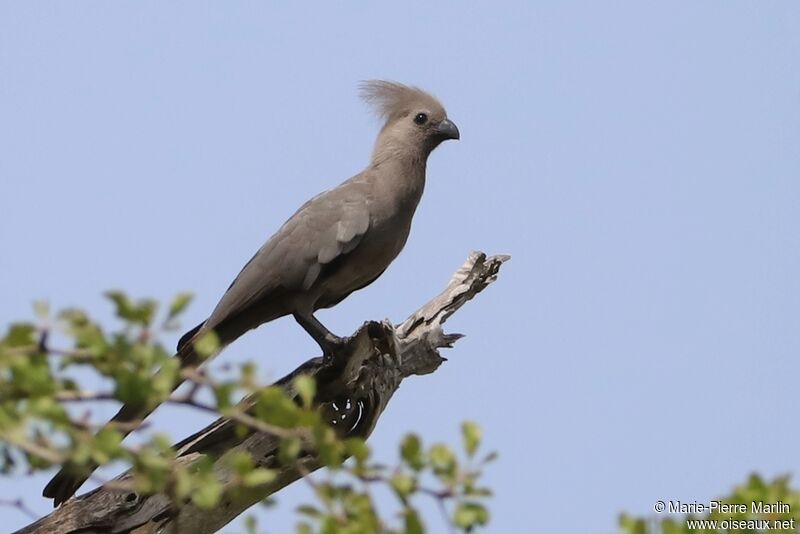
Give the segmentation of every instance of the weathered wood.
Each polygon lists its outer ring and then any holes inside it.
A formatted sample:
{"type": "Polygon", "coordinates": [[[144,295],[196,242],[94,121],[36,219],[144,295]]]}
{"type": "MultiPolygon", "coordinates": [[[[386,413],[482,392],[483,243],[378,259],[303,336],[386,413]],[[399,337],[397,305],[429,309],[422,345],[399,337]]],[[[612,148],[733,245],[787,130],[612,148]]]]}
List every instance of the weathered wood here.
{"type": "MultiPolygon", "coordinates": [[[[51,514],[20,530],[17,534],[46,533],[185,533],[200,534],[216,532],[248,508],[319,467],[321,463],[312,455],[301,456],[296,465],[282,466],[275,460],[281,439],[267,432],[251,432],[245,435],[235,431],[238,423],[223,417],[176,445],[178,464],[192,464],[205,455],[215,457],[215,471],[225,488],[219,507],[210,510],[199,508],[191,503],[175,503],[165,495],[140,496],[120,488],[120,483],[131,479],[131,474],[126,472],[110,483],[69,501],[51,514]],[[246,490],[236,487],[224,460],[233,451],[247,451],[258,465],[276,470],[279,475],[272,482],[246,490]]],[[[487,256],[474,251],[452,278],[446,289],[397,326],[386,322],[367,322],[350,338],[344,349],[328,362],[314,357],[276,383],[292,394],[293,377],[304,373],[315,377],[317,384],[316,401],[331,420],[337,419],[341,434],[368,438],[393,394],[405,377],[433,373],[445,360],[438,352],[438,348],[451,347],[462,335],[444,333],[442,325],[456,310],[495,280],[499,269],[508,256],[487,256]]]]}

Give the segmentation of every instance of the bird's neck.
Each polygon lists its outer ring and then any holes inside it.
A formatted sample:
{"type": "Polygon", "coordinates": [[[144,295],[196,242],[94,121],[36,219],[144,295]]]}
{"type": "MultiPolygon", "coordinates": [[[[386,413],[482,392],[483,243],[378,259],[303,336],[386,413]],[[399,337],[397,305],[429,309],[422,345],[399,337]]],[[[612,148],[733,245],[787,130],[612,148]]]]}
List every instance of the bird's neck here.
{"type": "Polygon", "coordinates": [[[396,152],[390,157],[373,158],[370,164],[371,174],[389,190],[391,190],[396,199],[402,203],[411,203],[415,208],[423,192],[425,184],[426,166],[427,157],[422,157],[417,153],[407,151],[403,152],[396,152]]]}
{"type": "Polygon", "coordinates": [[[414,139],[407,136],[398,135],[387,125],[381,132],[376,140],[371,159],[371,165],[376,167],[388,164],[396,164],[416,168],[420,168],[424,171],[425,164],[430,151],[424,148],[414,139]]]}

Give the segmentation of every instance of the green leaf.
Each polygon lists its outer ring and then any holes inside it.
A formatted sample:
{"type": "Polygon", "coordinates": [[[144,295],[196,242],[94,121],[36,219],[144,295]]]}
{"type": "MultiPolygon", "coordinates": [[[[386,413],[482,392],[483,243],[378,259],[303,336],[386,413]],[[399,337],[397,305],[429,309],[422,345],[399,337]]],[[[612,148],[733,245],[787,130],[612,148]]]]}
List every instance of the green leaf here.
{"type": "MultiPolygon", "coordinates": [[[[90,320],[86,313],[77,309],[66,309],[59,313],[59,318],[67,323],[67,330],[70,335],[75,338],[75,348],[88,349],[96,356],[104,353],[108,348],[109,341],[105,337],[101,328],[90,320]]],[[[98,370],[102,373],[106,372],[98,363],[98,370]]]]}
{"type": "Polygon", "coordinates": [[[333,429],[326,426],[322,426],[314,429],[315,444],[320,461],[327,467],[336,469],[341,466],[344,459],[344,445],[337,437],[333,429]]]}
{"type": "Polygon", "coordinates": [[[166,321],[171,321],[181,314],[189,304],[193,298],[193,294],[189,292],[181,292],[175,296],[170,304],[166,321]]]}
{"type": "Polygon", "coordinates": [[[223,411],[232,408],[233,406],[232,396],[236,390],[237,384],[232,382],[227,382],[215,385],[213,391],[218,410],[223,411]]]}
{"type": "Polygon", "coordinates": [[[479,503],[471,502],[461,502],[456,509],[454,516],[454,523],[459,527],[465,529],[471,529],[479,525],[484,525],[488,523],[489,519],[489,514],[485,507],[479,503]]]}
{"type": "Polygon", "coordinates": [[[466,496],[477,497],[491,497],[493,494],[490,488],[482,487],[474,487],[470,486],[470,487],[465,488],[464,492],[466,496]]]}
{"type": "Polygon", "coordinates": [[[443,444],[437,444],[432,446],[429,452],[430,460],[436,474],[439,475],[451,475],[455,472],[456,462],[455,456],[450,448],[443,444]]]}
{"type": "Polygon", "coordinates": [[[416,471],[420,470],[425,467],[425,462],[422,449],[422,444],[420,438],[414,434],[407,434],[401,443],[401,457],[407,464],[411,468],[416,471]]]}
{"type": "Polygon", "coordinates": [[[103,464],[107,463],[112,459],[118,457],[122,450],[121,446],[122,440],[122,436],[118,431],[111,429],[103,428],[93,437],[93,448],[92,459],[99,464],[103,464]]]}
{"type": "Polygon", "coordinates": [[[226,461],[232,470],[232,471],[241,476],[253,470],[254,466],[252,457],[248,452],[242,451],[231,451],[226,456],[226,461]]]}
{"type": "Polygon", "coordinates": [[[223,490],[223,486],[214,476],[209,477],[204,477],[195,481],[195,490],[190,499],[199,507],[205,509],[210,509],[216,507],[223,490]]]}
{"type": "Polygon", "coordinates": [[[297,513],[304,515],[308,517],[315,518],[321,517],[323,515],[321,511],[315,507],[310,505],[302,505],[297,507],[297,513]]]}
{"type": "Polygon", "coordinates": [[[208,331],[199,337],[193,344],[194,351],[204,359],[207,358],[216,352],[219,348],[219,337],[214,331],[208,331]]]}
{"type": "Polygon", "coordinates": [[[166,452],[169,447],[163,447],[164,443],[159,443],[159,436],[156,436],[152,446],[142,448],[133,459],[134,459],[136,490],[141,493],[151,493],[161,491],[166,486],[171,470],[171,459],[175,453],[166,452]]]}
{"type": "Polygon", "coordinates": [[[462,424],[462,433],[464,448],[468,455],[468,456],[472,457],[476,452],[481,440],[481,428],[474,422],[467,421],[462,424]]]}
{"type": "Polygon", "coordinates": [[[177,361],[177,358],[170,358],[164,362],[156,374],[151,377],[151,388],[158,402],[162,402],[168,398],[174,389],[174,385],[178,376],[180,362],[177,361]]]}
{"type": "Polygon", "coordinates": [[[364,440],[360,438],[347,438],[344,443],[347,455],[354,458],[358,467],[363,467],[369,458],[371,453],[369,446],[367,446],[364,440]]]}
{"type": "Polygon", "coordinates": [[[10,326],[9,331],[4,341],[10,347],[16,347],[34,345],[38,345],[37,332],[35,325],[28,323],[15,323],[10,326]]]}
{"type": "Polygon", "coordinates": [[[174,474],[174,478],[175,482],[174,487],[175,496],[179,499],[183,499],[191,494],[193,490],[193,479],[190,473],[184,467],[176,467],[174,474]]]}
{"type": "Polygon", "coordinates": [[[115,311],[117,316],[123,319],[131,320],[134,315],[134,305],[126,294],[121,291],[106,291],[105,296],[115,304],[115,311]]]}
{"type": "Polygon", "coordinates": [[[150,325],[155,315],[157,308],[157,302],[151,299],[144,299],[134,303],[123,291],[108,291],[104,295],[114,303],[116,315],[125,321],[146,327],[150,325]]]}
{"type": "Polygon", "coordinates": [[[425,530],[417,511],[413,508],[409,507],[404,510],[405,527],[404,534],[424,534],[425,530]]]}
{"type": "Polygon", "coordinates": [[[308,375],[302,374],[295,378],[294,383],[294,387],[301,399],[306,408],[311,408],[316,392],[316,381],[308,375]]]}
{"type": "Polygon", "coordinates": [[[32,397],[47,396],[52,395],[56,388],[56,384],[53,378],[51,370],[46,359],[42,355],[36,356],[32,355],[12,360],[10,368],[11,372],[8,384],[18,391],[32,397]]]}
{"type": "Polygon", "coordinates": [[[246,362],[241,365],[240,380],[241,385],[244,389],[251,390],[258,388],[259,384],[257,383],[256,368],[255,364],[252,362],[246,362]]]}
{"type": "Polygon", "coordinates": [[[398,473],[393,475],[390,481],[391,486],[400,498],[404,501],[409,497],[416,487],[416,480],[410,476],[402,473],[398,473]]]}
{"type": "Polygon", "coordinates": [[[45,300],[38,300],[33,302],[34,313],[39,321],[47,321],[50,315],[49,303],[45,300]]]}
{"type": "Polygon", "coordinates": [[[124,403],[139,406],[147,406],[152,400],[152,391],[151,387],[152,383],[150,377],[142,374],[137,374],[125,373],[116,377],[117,381],[114,396],[124,403]]]}
{"type": "Polygon", "coordinates": [[[626,514],[622,514],[619,520],[619,524],[624,534],[647,534],[647,525],[645,520],[632,517],[626,514]]]}
{"type": "Polygon", "coordinates": [[[299,439],[294,437],[291,437],[282,439],[278,452],[278,459],[284,465],[293,463],[297,458],[301,449],[301,444],[299,439]]]}
{"type": "Polygon", "coordinates": [[[193,474],[193,486],[194,490],[191,496],[191,500],[200,508],[211,509],[217,505],[222,494],[224,487],[215,474],[213,466],[214,461],[208,457],[203,457],[193,466],[195,470],[193,474]]]}
{"type": "Polygon", "coordinates": [[[268,423],[284,427],[293,427],[298,423],[300,409],[295,402],[292,401],[280,387],[274,386],[270,386],[261,390],[258,395],[258,400],[255,407],[256,416],[260,419],[268,423]]]}
{"type": "Polygon", "coordinates": [[[263,485],[271,482],[276,479],[277,473],[273,470],[262,468],[257,468],[243,475],[242,480],[243,485],[247,487],[254,487],[263,485]]]}

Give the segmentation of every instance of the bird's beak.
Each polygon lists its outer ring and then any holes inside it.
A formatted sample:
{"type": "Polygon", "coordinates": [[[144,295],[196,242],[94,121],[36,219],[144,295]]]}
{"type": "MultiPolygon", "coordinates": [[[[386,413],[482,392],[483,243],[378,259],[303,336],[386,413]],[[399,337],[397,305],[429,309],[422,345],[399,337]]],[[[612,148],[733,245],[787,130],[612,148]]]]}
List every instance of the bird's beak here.
{"type": "Polygon", "coordinates": [[[458,129],[454,122],[453,122],[448,119],[443,119],[436,128],[437,134],[442,137],[443,140],[452,139],[456,140],[460,139],[460,134],[458,129]]]}

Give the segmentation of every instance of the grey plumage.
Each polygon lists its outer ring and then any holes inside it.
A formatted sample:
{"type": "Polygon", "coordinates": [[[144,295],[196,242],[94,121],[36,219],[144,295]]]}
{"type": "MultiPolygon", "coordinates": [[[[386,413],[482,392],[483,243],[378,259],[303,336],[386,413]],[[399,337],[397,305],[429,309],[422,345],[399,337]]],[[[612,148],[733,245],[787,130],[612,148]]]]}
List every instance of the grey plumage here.
{"type": "MultiPolygon", "coordinates": [[[[443,106],[433,97],[420,89],[386,81],[373,81],[362,84],[362,96],[384,120],[370,163],[365,170],[336,187],[311,199],[292,215],[243,268],[207,319],[181,338],[176,356],[184,367],[200,364],[191,344],[205,332],[213,330],[218,336],[223,347],[254,327],[290,314],[318,342],[325,356],[330,356],[342,340],[326,329],[313,315],[316,310],[333,306],[353,292],[371,283],[388,267],[406,243],[413,216],[424,188],[427,156],[444,140],[460,138],[458,129],[447,117],[443,106]]],[[[66,465],[48,484],[43,493],[57,505],[71,497],[88,476],[66,465]]],[[[154,408],[124,405],[111,421],[128,422],[144,419],[154,408]]]]}

